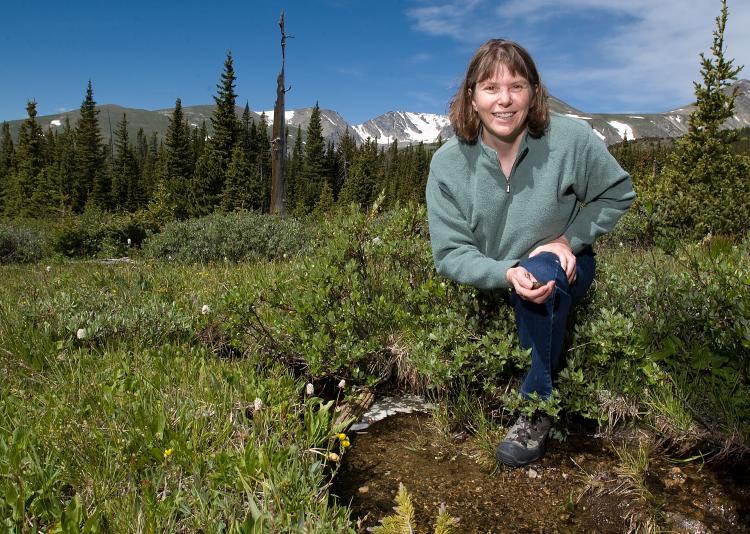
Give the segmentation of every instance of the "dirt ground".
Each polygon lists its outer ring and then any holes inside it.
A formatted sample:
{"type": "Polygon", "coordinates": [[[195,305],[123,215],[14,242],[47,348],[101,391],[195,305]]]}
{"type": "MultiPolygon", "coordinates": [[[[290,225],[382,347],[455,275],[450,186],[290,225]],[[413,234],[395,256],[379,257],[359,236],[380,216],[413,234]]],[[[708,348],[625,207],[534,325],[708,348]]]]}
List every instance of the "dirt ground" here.
{"type": "Polygon", "coordinates": [[[362,533],[393,512],[394,498],[400,483],[404,484],[416,508],[416,533],[431,532],[441,504],[459,521],[456,531],[463,533],[498,533],[513,532],[566,533],[573,532],[618,533],[656,525],[670,532],[695,533],[750,532],[750,471],[748,467],[716,470],[706,463],[670,463],[658,454],[647,471],[645,485],[651,496],[642,499],[620,468],[621,462],[611,446],[601,439],[584,433],[570,434],[565,442],[549,440],[546,457],[526,468],[512,469],[489,465],[486,454],[479,451],[475,438],[462,434],[446,438],[431,425],[429,414],[396,414],[372,425],[365,431],[352,436],[352,445],[335,476],[331,492],[343,504],[351,506],[353,518],[359,520],[362,533]]]}

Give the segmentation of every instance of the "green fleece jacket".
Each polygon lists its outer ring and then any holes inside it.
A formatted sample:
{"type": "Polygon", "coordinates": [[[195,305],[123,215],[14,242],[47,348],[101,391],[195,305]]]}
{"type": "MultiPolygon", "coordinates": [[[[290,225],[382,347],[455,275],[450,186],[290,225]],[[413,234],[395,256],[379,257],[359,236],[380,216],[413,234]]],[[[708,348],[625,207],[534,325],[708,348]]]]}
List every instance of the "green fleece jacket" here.
{"type": "Polygon", "coordinates": [[[482,289],[507,288],[506,272],[539,246],[565,235],[575,253],[592,244],[596,237],[611,230],[635,198],[630,177],[620,166],[588,124],[572,118],[552,114],[549,127],[541,138],[533,138],[527,134],[523,140],[508,181],[501,169],[496,153],[479,138],[475,144],[467,144],[454,136],[433,155],[426,190],[429,226],[434,260],[439,273],[453,280],[482,289]]]}

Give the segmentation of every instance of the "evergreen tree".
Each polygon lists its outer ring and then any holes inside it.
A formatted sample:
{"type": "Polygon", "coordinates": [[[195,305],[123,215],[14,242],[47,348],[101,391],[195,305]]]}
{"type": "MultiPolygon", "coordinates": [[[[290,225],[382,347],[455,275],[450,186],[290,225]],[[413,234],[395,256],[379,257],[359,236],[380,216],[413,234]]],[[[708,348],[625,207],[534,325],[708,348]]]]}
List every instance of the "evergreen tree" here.
{"type": "Polygon", "coordinates": [[[194,167],[196,165],[198,160],[205,150],[208,138],[207,128],[206,121],[202,121],[199,129],[197,129],[197,133],[194,138],[193,149],[194,167]]]}
{"type": "Polygon", "coordinates": [[[218,186],[219,178],[224,172],[222,159],[218,152],[213,150],[209,145],[198,160],[192,182],[188,192],[187,217],[200,217],[210,214],[220,202],[221,198],[218,186]]]}
{"type": "Polygon", "coordinates": [[[71,199],[73,195],[73,185],[75,180],[76,168],[76,160],[75,133],[71,126],[69,118],[65,117],[62,130],[55,134],[55,140],[54,152],[50,159],[50,164],[53,174],[49,179],[58,187],[58,194],[51,200],[59,203],[56,211],[63,216],[71,207],[71,199]]]}
{"type": "Polygon", "coordinates": [[[326,146],[324,165],[325,178],[328,183],[331,190],[331,194],[333,194],[333,189],[338,173],[338,162],[335,145],[333,141],[329,140],[326,146]]]}
{"type": "Polygon", "coordinates": [[[337,173],[334,177],[333,184],[333,190],[334,198],[338,199],[344,183],[348,180],[352,163],[357,150],[356,139],[352,136],[347,127],[344,134],[340,140],[337,150],[337,173]]]}
{"type": "Polygon", "coordinates": [[[142,199],[136,203],[139,205],[149,204],[151,198],[155,191],[158,179],[157,174],[158,164],[157,157],[158,141],[155,131],[150,137],[146,135],[142,128],[139,128],[136,139],[135,155],[140,177],[140,184],[142,199]]]}
{"type": "Polygon", "coordinates": [[[129,141],[127,116],[123,112],[122,120],[117,124],[114,142],[115,154],[112,167],[112,207],[116,210],[127,210],[132,211],[141,205],[143,198],[138,167],[135,152],[129,141]]]}
{"type": "Polygon", "coordinates": [[[37,179],[37,186],[30,200],[29,205],[33,207],[33,213],[27,213],[28,216],[39,217],[47,217],[59,215],[64,211],[63,196],[60,185],[60,177],[55,168],[51,166],[46,166],[40,172],[37,179]]]}
{"type": "Polygon", "coordinates": [[[222,197],[221,206],[223,210],[228,211],[236,209],[258,210],[263,205],[262,188],[251,162],[242,146],[238,144],[234,149],[232,159],[227,170],[227,176],[225,188],[222,197]]]}
{"type": "Polygon", "coordinates": [[[319,104],[316,102],[311,114],[308,126],[304,154],[302,181],[298,185],[301,204],[309,213],[317,203],[323,184],[327,179],[325,168],[325,140],[322,133],[319,104]]]}
{"type": "Polygon", "coordinates": [[[255,141],[251,127],[254,122],[250,113],[249,105],[246,103],[240,123],[240,127],[238,139],[239,143],[246,152],[246,156],[251,157],[251,152],[255,141]]]}
{"type": "Polygon", "coordinates": [[[733,154],[730,143],[735,135],[720,130],[724,122],[733,115],[736,93],[727,90],[743,67],[733,67],[733,60],[724,57],[724,33],[728,14],[726,0],[722,0],[721,14],[717,17],[710,57],[700,54],[702,83],[695,82],[696,108],[691,114],[689,132],[677,142],[663,173],[663,178],[658,187],[656,203],[656,232],[669,245],[673,236],[681,234],[697,239],[709,233],[740,234],[745,232],[750,226],[750,159],[746,156],[733,154]]]}
{"type": "Polygon", "coordinates": [[[188,210],[188,200],[185,193],[193,177],[192,152],[188,128],[184,119],[181,104],[181,99],[178,98],[175,103],[175,108],[170,118],[166,135],[165,148],[163,167],[164,172],[163,177],[169,197],[170,204],[174,206],[177,217],[181,219],[187,216],[188,210]]]}
{"type": "Polygon", "coordinates": [[[345,204],[354,203],[363,208],[367,208],[374,199],[378,172],[378,148],[375,140],[367,140],[360,148],[355,155],[352,163],[351,170],[348,180],[344,183],[339,198],[339,202],[345,204]]]}
{"type": "Polygon", "coordinates": [[[96,103],[93,98],[92,84],[89,79],[85,98],[80,109],[80,117],[75,131],[76,143],[76,174],[71,201],[74,211],[82,212],[88,202],[101,209],[107,208],[109,204],[110,186],[104,165],[104,149],[100,135],[97,114],[96,103]]]}
{"type": "Polygon", "coordinates": [[[389,146],[388,151],[384,154],[383,171],[383,175],[384,181],[381,187],[385,194],[385,201],[388,206],[393,206],[399,199],[399,188],[398,173],[399,161],[398,140],[394,139],[389,146]]]}
{"type": "Polygon", "coordinates": [[[135,151],[134,151],[138,165],[142,168],[144,165],[148,156],[148,140],[142,127],[138,129],[136,136],[135,151]]]}
{"type": "Polygon", "coordinates": [[[255,147],[256,151],[256,162],[257,175],[263,191],[263,200],[262,210],[266,212],[269,206],[271,187],[271,150],[267,119],[264,111],[260,117],[260,121],[256,129],[256,143],[255,147]]]}
{"type": "Polygon", "coordinates": [[[148,227],[153,230],[157,230],[167,223],[175,220],[175,207],[171,205],[168,193],[166,189],[166,185],[162,180],[155,185],[153,193],[149,199],[146,209],[142,212],[141,217],[148,227]]]}
{"type": "Polygon", "coordinates": [[[331,212],[334,207],[334,202],[332,190],[328,182],[324,182],[317,202],[313,210],[313,215],[318,218],[321,219],[331,212]]]}
{"type": "Polygon", "coordinates": [[[18,145],[15,157],[16,174],[10,182],[10,193],[7,202],[9,212],[16,215],[33,216],[37,213],[37,207],[30,200],[36,190],[41,172],[44,166],[45,142],[44,135],[41,127],[36,120],[37,113],[36,108],[36,102],[32,100],[27,103],[27,111],[28,117],[21,126],[19,134],[18,145]]]}
{"type": "Polygon", "coordinates": [[[304,152],[302,139],[301,126],[298,125],[293,149],[289,161],[286,166],[286,193],[287,197],[286,202],[286,208],[288,212],[294,214],[303,213],[305,210],[298,211],[299,206],[302,204],[298,189],[298,185],[302,180],[302,173],[304,152]]]}
{"type": "Polygon", "coordinates": [[[0,135],[0,215],[5,214],[6,200],[8,197],[11,178],[15,173],[15,167],[14,163],[15,157],[15,148],[11,136],[9,123],[3,121],[2,128],[0,135]]]}
{"type": "Polygon", "coordinates": [[[231,159],[233,148],[238,139],[239,127],[236,115],[236,101],[235,84],[236,78],[234,72],[232,55],[230,50],[226,58],[220,82],[217,86],[218,92],[214,98],[216,105],[216,109],[211,119],[214,132],[211,142],[215,151],[225,166],[231,159]]]}

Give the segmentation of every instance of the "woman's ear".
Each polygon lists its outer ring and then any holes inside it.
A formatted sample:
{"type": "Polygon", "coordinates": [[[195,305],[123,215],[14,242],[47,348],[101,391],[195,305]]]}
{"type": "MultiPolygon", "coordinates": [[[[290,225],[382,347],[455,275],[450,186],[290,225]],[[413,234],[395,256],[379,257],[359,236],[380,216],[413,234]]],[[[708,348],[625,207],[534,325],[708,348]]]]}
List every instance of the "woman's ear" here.
{"type": "Polygon", "coordinates": [[[474,103],[473,96],[473,92],[471,88],[468,88],[467,90],[467,94],[471,103],[472,108],[475,112],[477,111],[475,101],[474,103]]]}

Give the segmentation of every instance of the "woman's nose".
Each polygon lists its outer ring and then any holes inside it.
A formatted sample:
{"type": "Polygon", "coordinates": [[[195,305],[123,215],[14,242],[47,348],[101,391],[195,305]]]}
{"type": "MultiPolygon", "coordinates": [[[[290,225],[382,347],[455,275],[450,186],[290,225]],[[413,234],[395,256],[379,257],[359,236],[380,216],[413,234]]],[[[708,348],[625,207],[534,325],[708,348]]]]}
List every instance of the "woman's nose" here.
{"type": "Polygon", "coordinates": [[[512,94],[509,88],[500,88],[497,93],[497,101],[500,105],[505,106],[509,106],[512,102],[512,94]]]}

